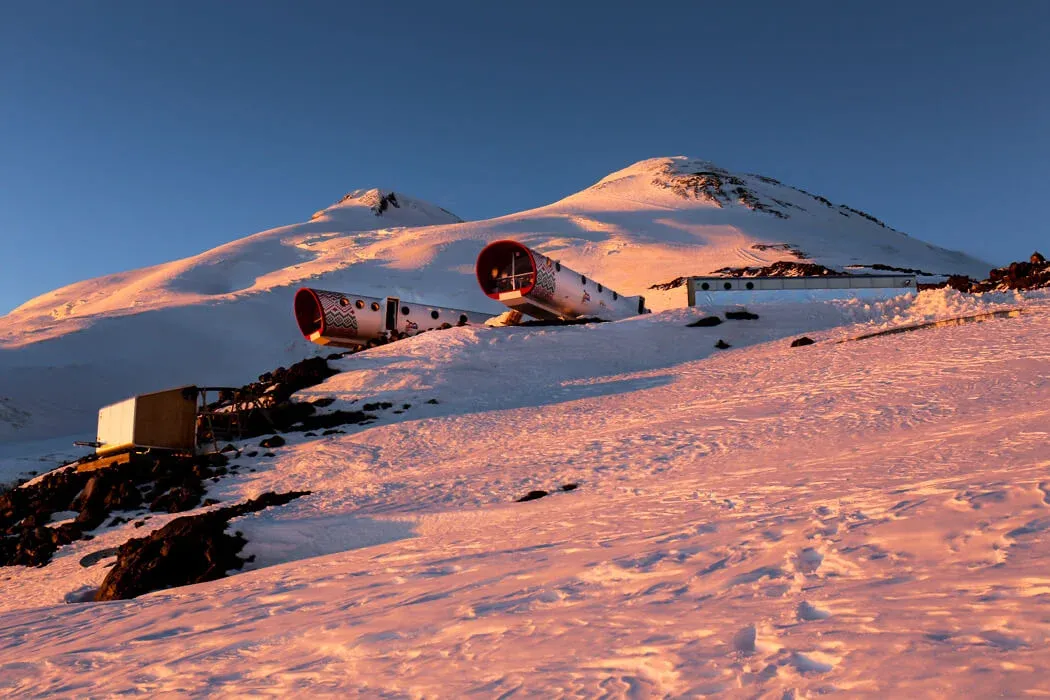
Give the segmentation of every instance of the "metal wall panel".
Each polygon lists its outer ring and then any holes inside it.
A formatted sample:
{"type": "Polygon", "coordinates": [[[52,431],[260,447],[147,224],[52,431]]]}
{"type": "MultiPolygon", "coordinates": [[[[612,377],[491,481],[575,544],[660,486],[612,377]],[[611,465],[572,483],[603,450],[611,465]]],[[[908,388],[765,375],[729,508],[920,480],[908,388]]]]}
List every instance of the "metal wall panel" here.
{"type": "Polygon", "coordinates": [[[136,410],[136,398],[132,398],[101,408],[99,412],[96,440],[102,444],[95,450],[100,453],[112,451],[133,445],[134,441],[135,416],[136,410]]]}

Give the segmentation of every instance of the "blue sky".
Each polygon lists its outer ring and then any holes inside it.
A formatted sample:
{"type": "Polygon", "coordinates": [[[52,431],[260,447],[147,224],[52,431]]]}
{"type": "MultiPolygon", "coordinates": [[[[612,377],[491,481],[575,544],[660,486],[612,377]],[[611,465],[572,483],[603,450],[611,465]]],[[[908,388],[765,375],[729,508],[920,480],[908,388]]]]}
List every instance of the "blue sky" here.
{"type": "Polygon", "coordinates": [[[730,169],[759,172],[872,213],[892,226],[940,245],[962,249],[999,264],[1050,246],[1050,40],[1050,3],[1041,1],[984,2],[781,3],[456,2],[384,3],[155,0],[7,0],[0,13],[0,314],[38,294],[80,279],[190,255],[264,229],[302,220],[355,187],[395,188],[470,218],[484,218],[549,203],[641,158],[681,154],[705,158],[730,169]]]}

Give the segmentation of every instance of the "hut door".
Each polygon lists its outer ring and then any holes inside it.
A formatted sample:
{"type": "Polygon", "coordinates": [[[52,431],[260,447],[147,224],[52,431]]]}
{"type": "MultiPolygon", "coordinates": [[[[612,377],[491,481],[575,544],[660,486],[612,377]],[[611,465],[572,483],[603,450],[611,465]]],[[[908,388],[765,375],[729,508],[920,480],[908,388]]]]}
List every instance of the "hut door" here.
{"type": "Polygon", "coordinates": [[[392,331],[396,330],[399,307],[400,307],[400,302],[398,298],[388,297],[386,303],[386,318],[385,331],[392,331]]]}

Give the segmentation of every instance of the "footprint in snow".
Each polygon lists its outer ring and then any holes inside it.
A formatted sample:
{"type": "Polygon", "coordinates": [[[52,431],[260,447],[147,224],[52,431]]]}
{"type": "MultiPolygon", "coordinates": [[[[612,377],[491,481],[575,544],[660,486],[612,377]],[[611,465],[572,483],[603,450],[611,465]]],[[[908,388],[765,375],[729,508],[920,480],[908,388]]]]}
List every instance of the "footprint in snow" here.
{"type": "Polygon", "coordinates": [[[804,574],[815,574],[823,562],[824,556],[820,551],[814,548],[804,548],[797,556],[795,565],[798,571],[804,574]]]}
{"type": "Polygon", "coordinates": [[[806,601],[802,601],[798,606],[797,611],[797,616],[799,620],[804,622],[809,621],[817,621],[826,619],[832,615],[829,611],[821,609],[806,601]]]}

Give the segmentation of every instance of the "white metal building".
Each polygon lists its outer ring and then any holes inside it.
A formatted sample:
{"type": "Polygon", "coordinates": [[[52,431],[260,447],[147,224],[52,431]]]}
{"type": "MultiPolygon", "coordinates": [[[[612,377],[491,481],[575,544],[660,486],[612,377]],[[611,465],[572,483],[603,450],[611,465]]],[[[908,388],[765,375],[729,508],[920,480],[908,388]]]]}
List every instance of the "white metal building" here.
{"type": "Polygon", "coordinates": [[[699,301],[709,303],[741,303],[748,300],[767,301],[784,298],[804,300],[808,298],[821,299],[841,297],[885,298],[918,292],[916,275],[896,274],[891,275],[802,276],[796,277],[690,277],[687,282],[688,305],[696,306],[699,301]]]}

